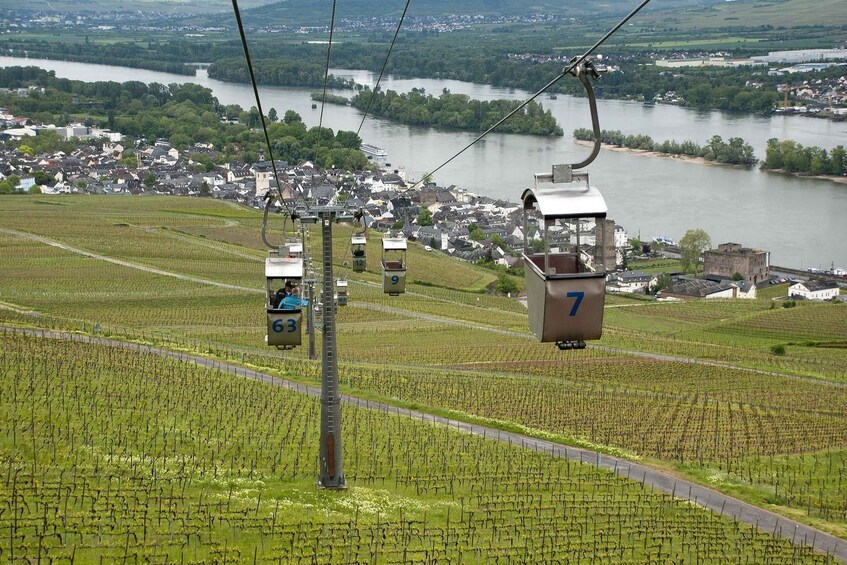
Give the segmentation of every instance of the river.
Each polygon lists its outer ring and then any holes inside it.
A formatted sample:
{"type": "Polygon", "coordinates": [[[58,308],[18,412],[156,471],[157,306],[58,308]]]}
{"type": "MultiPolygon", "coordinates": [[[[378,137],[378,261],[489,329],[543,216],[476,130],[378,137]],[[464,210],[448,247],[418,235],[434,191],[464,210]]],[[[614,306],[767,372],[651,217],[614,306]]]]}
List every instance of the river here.
{"type": "MultiPolygon", "coordinates": [[[[673,159],[603,151],[589,168],[592,183],[604,193],[610,214],[632,236],[650,237],[663,234],[677,240],[690,228],[703,228],[715,243],[731,241],[771,251],[772,263],[803,269],[847,266],[847,186],[828,181],[796,178],[743,169],[688,163],[673,159]]],[[[601,128],[651,135],[655,140],[674,139],[704,143],[713,135],[743,138],[755,148],[756,156],[764,157],[766,140],[773,137],[828,148],[847,143],[847,123],[794,116],[748,116],[715,111],[698,111],[667,105],[645,106],[639,103],[598,100],[601,128]]],[[[454,185],[490,197],[518,202],[521,192],[532,184],[534,172],[548,172],[553,164],[579,161],[589,150],[569,139],[492,133],[435,174],[434,179],[442,186],[454,185]]],[[[365,142],[387,149],[393,166],[404,166],[409,178],[416,179],[439,166],[475,138],[478,134],[406,126],[370,117],[365,122],[360,134],[365,142]]],[[[202,69],[195,78],[137,69],[68,62],[0,57],[0,66],[30,64],[54,71],[60,77],[91,82],[102,80],[171,83],[194,82],[210,88],[222,104],[256,105],[249,85],[226,83],[209,78],[202,69]]],[[[454,81],[384,78],[382,88],[406,92],[415,86],[437,96],[444,88],[479,99],[526,99],[529,92],[454,81]]],[[[318,125],[320,109],[312,109],[310,95],[314,89],[262,87],[260,91],[265,112],[274,106],[280,115],[289,109],[299,112],[308,126],[318,125]]],[[[586,99],[560,95],[554,100],[540,96],[539,101],[553,113],[567,134],[577,127],[591,127],[586,99]]],[[[328,105],[323,114],[324,127],[356,131],[361,120],[361,112],[351,107],[328,105]]],[[[371,72],[334,69],[333,74],[371,85],[376,79],[371,72]]]]}

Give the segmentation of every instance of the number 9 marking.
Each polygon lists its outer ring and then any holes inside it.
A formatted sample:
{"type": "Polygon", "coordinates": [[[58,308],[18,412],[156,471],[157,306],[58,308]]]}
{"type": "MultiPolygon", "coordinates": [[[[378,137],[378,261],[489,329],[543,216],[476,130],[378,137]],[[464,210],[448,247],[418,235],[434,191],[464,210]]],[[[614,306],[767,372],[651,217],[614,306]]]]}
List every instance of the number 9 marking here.
{"type": "Polygon", "coordinates": [[[397,275],[392,275],[390,281],[391,279],[391,284],[395,284],[395,285],[399,283],[399,276],[397,275]]]}
{"type": "Polygon", "coordinates": [[[577,312],[584,297],[585,293],[582,291],[577,291],[573,292],[569,292],[565,295],[569,298],[575,298],[575,301],[569,313],[569,317],[573,317],[576,316],[577,312]]]}

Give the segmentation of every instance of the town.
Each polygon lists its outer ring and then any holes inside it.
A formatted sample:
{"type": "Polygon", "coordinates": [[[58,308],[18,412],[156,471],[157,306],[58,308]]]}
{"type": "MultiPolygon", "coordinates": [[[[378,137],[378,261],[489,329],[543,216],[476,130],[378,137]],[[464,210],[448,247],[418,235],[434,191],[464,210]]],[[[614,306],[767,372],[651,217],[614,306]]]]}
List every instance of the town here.
{"type": "MultiPolygon", "coordinates": [[[[0,191],[58,195],[74,193],[146,196],[165,195],[216,198],[261,210],[268,199],[280,210],[286,202],[305,200],[318,205],[343,204],[349,211],[365,210],[372,229],[397,233],[424,246],[427,251],[440,252],[464,260],[518,273],[523,266],[521,255],[526,241],[530,246],[542,244],[539,224],[527,226],[528,233],[524,234],[521,205],[478,195],[453,185],[442,187],[427,179],[410,181],[402,168],[391,168],[386,151],[370,145],[361,146],[373,167],[353,172],[335,169],[321,170],[311,163],[268,162],[263,153],[256,163],[232,162],[213,164],[217,152],[211,144],[197,143],[180,151],[165,140],[129,143],[120,133],[77,124],[59,127],[32,125],[28,118],[11,116],[6,109],[0,108],[0,123],[8,128],[0,132],[0,138],[22,142],[17,148],[0,144],[0,191]],[[69,153],[35,154],[25,143],[26,137],[51,132],[66,140],[88,141],[69,153]],[[276,184],[274,168],[280,177],[282,187],[276,184]]],[[[694,277],[681,268],[653,274],[638,270],[639,261],[681,252],[671,238],[659,236],[646,243],[629,237],[624,227],[609,220],[602,224],[606,240],[607,292],[653,294],[658,301],[698,298],[756,298],[757,287],[787,280],[771,272],[769,252],[727,242],[712,250],[710,239],[702,246],[702,274],[694,277]]],[[[840,268],[825,272],[801,273],[789,288],[788,298],[830,300],[839,297],[838,279],[846,275],[840,268]]],[[[585,241],[591,246],[597,245],[594,234],[585,241]]],[[[696,276],[700,257],[693,267],[696,276]]],[[[510,286],[499,290],[513,293],[510,286]]]]}

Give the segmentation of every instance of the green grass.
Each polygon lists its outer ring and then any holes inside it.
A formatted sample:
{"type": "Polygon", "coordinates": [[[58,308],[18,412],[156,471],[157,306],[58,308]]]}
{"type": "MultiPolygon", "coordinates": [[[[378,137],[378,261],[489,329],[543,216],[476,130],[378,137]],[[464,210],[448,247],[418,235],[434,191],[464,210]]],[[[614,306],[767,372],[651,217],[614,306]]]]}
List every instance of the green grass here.
{"type": "Polygon", "coordinates": [[[7,432],[0,441],[0,493],[14,510],[0,514],[0,548],[11,561],[66,560],[85,563],[123,560],[260,563],[294,559],[323,562],[396,562],[410,559],[544,561],[575,554],[623,563],[651,562],[659,557],[722,564],[727,554],[754,560],[831,563],[829,558],[774,537],[597,468],[402,417],[349,406],[343,410],[346,491],[334,492],[314,488],[318,438],[319,399],[155,355],[100,346],[6,334],[0,336],[0,421],[7,432]]]}
{"type": "MultiPolygon", "coordinates": [[[[847,446],[847,401],[840,387],[718,366],[656,360],[598,348],[564,353],[529,336],[525,307],[513,300],[476,291],[495,279],[492,272],[410,246],[409,276],[428,284],[409,284],[407,293],[396,298],[382,294],[377,266],[380,245],[376,234],[371,234],[368,273],[354,274],[343,266],[349,252],[349,230],[340,226],[334,246],[337,275],[350,279],[350,306],[340,309],[338,328],[340,373],[349,391],[514,426],[699,469],[767,469],[769,458],[837,452],[847,446]]],[[[170,272],[245,287],[238,290],[178,279],[88,257],[0,232],[0,323],[90,332],[97,323],[101,334],[152,342],[292,374],[313,383],[319,373],[303,347],[283,354],[265,347],[260,213],[204,199],[93,197],[0,197],[0,226],[40,235],[75,247],[170,272]]],[[[602,345],[847,382],[847,349],[839,338],[847,334],[847,305],[801,304],[788,310],[772,300],[786,289],[769,286],[758,300],[719,300],[658,303],[646,297],[608,296],[602,345]],[[773,355],[772,346],[783,345],[785,355],[773,355]]],[[[823,499],[817,502],[783,471],[785,511],[838,525],[847,521],[823,499]]],[[[765,473],[753,472],[749,492],[771,488],[765,473]]],[[[833,488],[813,473],[806,491],[833,488]]],[[[843,458],[833,458],[835,473],[844,472],[843,458]]]]}
{"type": "Polygon", "coordinates": [[[632,47],[649,47],[657,49],[689,49],[701,47],[714,48],[717,46],[724,47],[737,47],[748,44],[755,44],[762,39],[731,36],[725,37],[714,37],[698,39],[685,39],[662,41],[651,41],[629,42],[622,44],[632,47]]]}
{"type": "Polygon", "coordinates": [[[758,28],[766,25],[791,28],[803,26],[830,26],[846,23],[841,0],[821,0],[815,3],[815,8],[810,11],[808,3],[803,0],[740,0],[735,2],[719,3],[707,7],[677,10],[673,13],[666,12],[643,15],[640,19],[646,22],[656,23],[682,31],[702,32],[704,30],[742,28],[758,28]]]}

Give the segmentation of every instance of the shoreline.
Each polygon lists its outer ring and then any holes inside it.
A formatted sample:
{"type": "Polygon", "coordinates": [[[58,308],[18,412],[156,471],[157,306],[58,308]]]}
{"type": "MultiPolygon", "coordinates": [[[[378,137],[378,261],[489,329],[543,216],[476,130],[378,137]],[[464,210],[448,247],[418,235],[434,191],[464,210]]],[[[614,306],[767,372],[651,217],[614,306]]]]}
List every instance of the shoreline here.
{"type": "Polygon", "coordinates": [[[822,180],[827,180],[839,184],[847,185],[847,176],[821,175],[811,175],[798,172],[788,172],[783,169],[770,169],[760,168],[761,171],[767,173],[777,174],[799,178],[822,180]]]}
{"type": "MultiPolygon", "coordinates": [[[[643,156],[664,158],[677,160],[682,162],[699,164],[713,166],[718,166],[743,169],[749,169],[755,165],[748,165],[724,163],[720,163],[706,160],[702,157],[696,157],[688,155],[677,155],[649,150],[628,148],[616,145],[601,143],[601,149],[617,152],[620,152],[643,156]]],[[[574,143],[585,146],[593,146],[593,142],[574,139],[574,143]]]]}
{"type": "MultiPolygon", "coordinates": [[[[603,143],[601,143],[601,149],[618,152],[622,152],[636,155],[674,159],[682,162],[742,169],[752,169],[755,165],[746,165],[723,163],[708,161],[701,157],[694,157],[686,155],[676,155],[639,149],[634,149],[603,143]]],[[[759,170],[766,173],[779,174],[799,178],[819,180],[825,180],[839,184],[847,185],[847,176],[821,175],[810,175],[797,172],[789,173],[782,169],[766,169],[759,167],[759,170]]],[[[586,146],[593,146],[593,142],[574,139],[575,144],[586,146]]]]}

